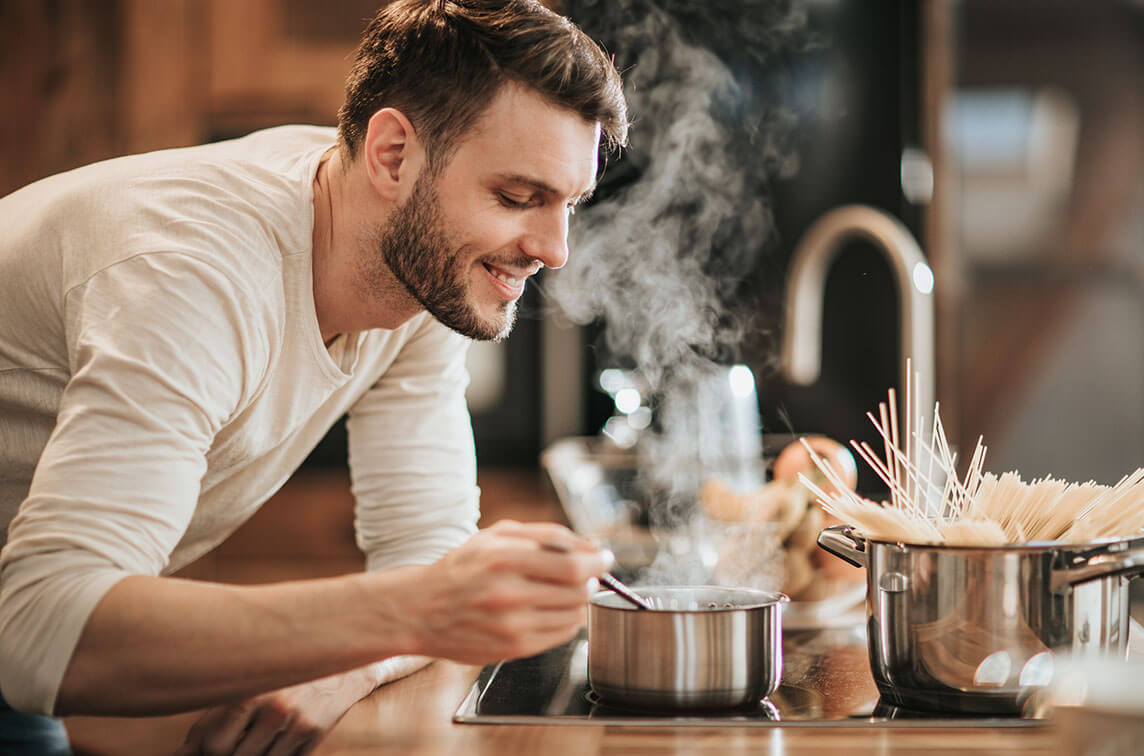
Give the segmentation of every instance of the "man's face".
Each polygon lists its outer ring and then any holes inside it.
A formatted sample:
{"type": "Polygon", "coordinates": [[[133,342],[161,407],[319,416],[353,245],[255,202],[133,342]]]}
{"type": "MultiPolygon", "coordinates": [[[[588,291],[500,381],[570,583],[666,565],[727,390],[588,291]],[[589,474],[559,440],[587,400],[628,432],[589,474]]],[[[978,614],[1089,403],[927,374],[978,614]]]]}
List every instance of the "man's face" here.
{"type": "Polygon", "coordinates": [[[509,334],[515,317],[515,306],[524,289],[525,280],[544,266],[559,269],[567,260],[568,219],[573,207],[592,189],[596,172],[599,128],[571,111],[548,104],[540,96],[513,85],[506,85],[460,142],[452,158],[435,176],[423,170],[410,195],[375,232],[376,253],[413,298],[447,327],[476,340],[498,340],[509,334]]]}

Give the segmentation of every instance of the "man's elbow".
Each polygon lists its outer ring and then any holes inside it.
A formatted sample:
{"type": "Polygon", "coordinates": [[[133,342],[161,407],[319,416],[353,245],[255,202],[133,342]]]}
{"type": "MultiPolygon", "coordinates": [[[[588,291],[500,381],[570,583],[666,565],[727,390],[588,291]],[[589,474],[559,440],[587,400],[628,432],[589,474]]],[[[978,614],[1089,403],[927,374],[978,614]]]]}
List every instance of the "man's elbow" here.
{"type": "MultiPolygon", "coordinates": [[[[51,703],[45,701],[42,695],[38,695],[36,690],[38,686],[34,680],[29,678],[29,665],[25,646],[11,629],[8,622],[0,621],[0,694],[8,706],[20,713],[48,715],[54,714],[51,703]]],[[[0,617],[4,617],[4,606],[0,601],[0,617]]]]}

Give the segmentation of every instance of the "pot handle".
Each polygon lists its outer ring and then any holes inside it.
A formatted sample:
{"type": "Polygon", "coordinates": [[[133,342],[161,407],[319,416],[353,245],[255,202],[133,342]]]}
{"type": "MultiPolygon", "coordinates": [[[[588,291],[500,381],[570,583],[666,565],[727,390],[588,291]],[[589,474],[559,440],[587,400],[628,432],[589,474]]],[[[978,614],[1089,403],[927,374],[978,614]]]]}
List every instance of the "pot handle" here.
{"type": "Polygon", "coordinates": [[[1104,545],[1073,554],[1067,558],[1068,564],[1052,569],[1050,584],[1053,591],[1098,579],[1120,575],[1132,575],[1144,573],[1144,538],[1137,538],[1104,545]]]}
{"type": "Polygon", "coordinates": [[[846,525],[834,525],[826,528],[820,532],[817,541],[819,547],[857,567],[867,567],[866,541],[860,536],[856,535],[852,526],[846,525]]]}

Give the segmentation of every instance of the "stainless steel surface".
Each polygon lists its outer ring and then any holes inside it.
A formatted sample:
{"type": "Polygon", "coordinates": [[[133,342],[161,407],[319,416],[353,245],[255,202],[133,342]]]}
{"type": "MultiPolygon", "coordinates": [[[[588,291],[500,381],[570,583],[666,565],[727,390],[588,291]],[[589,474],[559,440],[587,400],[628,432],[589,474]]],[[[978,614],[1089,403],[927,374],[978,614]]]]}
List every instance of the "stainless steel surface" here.
{"type": "Polygon", "coordinates": [[[739,709],[696,712],[639,711],[608,706],[592,693],[587,681],[588,646],[584,635],[565,644],[533,657],[486,666],[454,714],[455,723],[636,726],[641,727],[814,727],[881,727],[1004,728],[1037,726],[1043,723],[1034,717],[917,712],[882,702],[869,671],[865,627],[859,624],[850,627],[784,632],[782,682],[777,690],[754,706],[739,709]]]}
{"type": "Polygon", "coordinates": [[[820,534],[817,540],[820,547],[849,563],[857,567],[867,567],[865,540],[853,538],[849,529],[837,526],[825,528],[820,534]]]}
{"type": "MultiPolygon", "coordinates": [[[[934,361],[934,328],[932,274],[916,241],[905,226],[884,212],[870,206],[850,205],[837,208],[823,215],[807,230],[794,251],[785,299],[786,307],[782,360],[785,375],[794,382],[808,384],[817,379],[821,362],[821,321],[823,297],[828,268],[843,242],[855,237],[861,237],[875,244],[886,256],[897,284],[901,317],[901,342],[903,351],[922,376],[918,386],[918,406],[933,407],[934,361]]],[[[907,384],[903,358],[902,387],[907,384]]]]}
{"type": "Polygon", "coordinates": [[[857,236],[871,242],[887,257],[899,295],[900,339],[902,355],[900,390],[914,385],[914,405],[927,415],[932,413],[935,400],[934,314],[933,275],[915,239],[904,225],[883,211],[864,205],[849,205],[837,208],[823,215],[806,232],[793,252],[786,292],[782,355],[783,373],[790,382],[807,385],[818,379],[821,363],[823,298],[829,266],[844,242],[857,236]]]}
{"type": "Polygon", "coordinates": [[[985,548],[908,545],[864,539],[844,525],[825,529],[818,544],[847,561],[866,565],[868,630],[871,673],[884,699],[898,706],[939,711],[1013,713],[1021,710],[1031,695],[1052,680],[1055,655],[1125,658],[1129,624],[1129,576],[1144,570],[1144,538],[1087,545],[1033,544],[985,548]]]}
{"type": "Polygon", "coordinates": [[[645,587],[638,590],[654,609],[634,610],[611,591],[601,591],[590,599],[588,626],[588,677],[592,690],[607,704],[628,708],[678,711],[731,708],[754,705],[777,689],[782,674],[782,609],[788,599],[781,593],[743,589],[698,586],[692,587],[645,587]]]}
{"type": "Polygon", "coordinates": [[[600,583],[612,591],[632,605],[641,610],[645,610],[652,609],[651,604],[642,596],[636,593],[622,582],[610,574],[605,574],[600,579],[600,583]]]}

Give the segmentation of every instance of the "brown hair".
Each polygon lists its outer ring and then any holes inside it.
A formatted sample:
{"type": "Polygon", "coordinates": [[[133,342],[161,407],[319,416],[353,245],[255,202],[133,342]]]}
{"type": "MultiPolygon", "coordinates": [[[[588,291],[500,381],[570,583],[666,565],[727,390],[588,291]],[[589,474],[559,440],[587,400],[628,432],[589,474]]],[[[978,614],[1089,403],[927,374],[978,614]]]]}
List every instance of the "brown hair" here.
{"type": "Polygon", "coordinates": [[[339,136],[350,160],[354,159],[373,113],[384,107],[395,107],[407,116],[426,146],[431,167],[438,167],[457,145],[459,136],[475,122],[505,82],[518,82],[555,104],[577,112],[587,121],[600,123],[602,144],[609,151],[625,145],[628,127],[626,106],[619,74],[601,48],[565,17],[558,15],[535,0],[396,0],[382,9],[367,27],[346,85],[346,100],[339,113],[339,136]]]}

